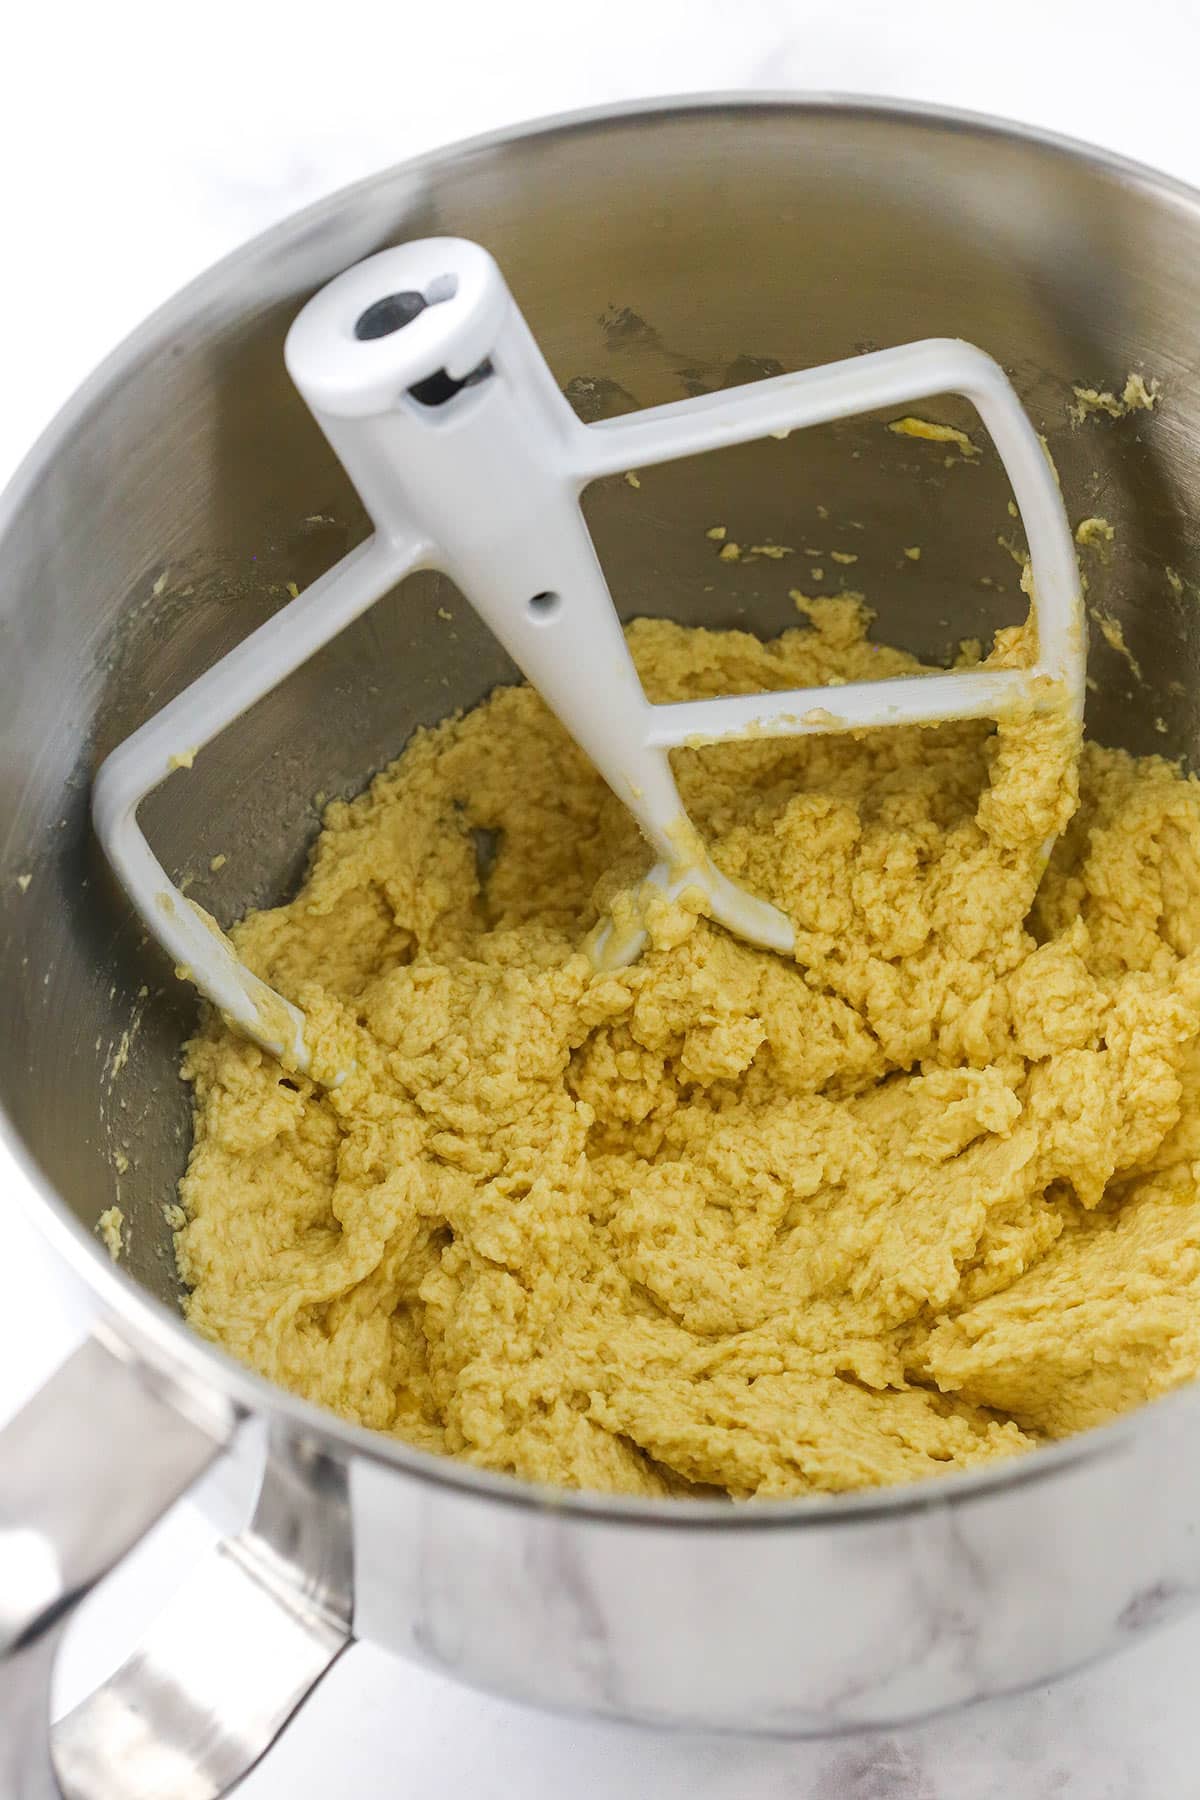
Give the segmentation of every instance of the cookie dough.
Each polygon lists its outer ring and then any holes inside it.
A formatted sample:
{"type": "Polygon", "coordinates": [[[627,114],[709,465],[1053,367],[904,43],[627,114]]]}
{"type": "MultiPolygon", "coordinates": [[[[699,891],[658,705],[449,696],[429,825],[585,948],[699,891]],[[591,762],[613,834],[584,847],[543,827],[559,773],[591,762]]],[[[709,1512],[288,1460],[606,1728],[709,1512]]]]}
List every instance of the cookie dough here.
{"type": "MultiPolygon", "coordinates": [[[[749,947],[677,904],[651,918],[652,948],[630,969],[597,973],[580,947],[605,907],[643,873],[648,856],[630,819],[530,689],[508,688],[465,716],[420,733],[360,799],[329,806],[303,889],[288,906],[248,916],[232,934],[248,964],[306,1010],[319,1053],[355,1070],[334,1092],[316,1088],[210,1017],[185,1053],[196,1118],[177,1247],[191,1324],[269,1377],[350,1419],[425,1448],[545,1483],[646,1495],[785,1496],[863,1488],[977,1466],[1103,1421],[1196,1375],[1200,1356],[1200,787],[1167,762],[1074,743],[1060,717],[683,750],[675,759],[684,801],[725,869],[789,911],[798,929],[794,962],[749,947]]],[[[911,671],[912,658],[868,639],[868,615],[852,599],[799,601],[809,620],[775,641],[643,621],[629,637],[651,697],[671,700],[911,671]]],[[[1019,661],[1023,634],[1007,632],[992,654],[1019,661]]]]}

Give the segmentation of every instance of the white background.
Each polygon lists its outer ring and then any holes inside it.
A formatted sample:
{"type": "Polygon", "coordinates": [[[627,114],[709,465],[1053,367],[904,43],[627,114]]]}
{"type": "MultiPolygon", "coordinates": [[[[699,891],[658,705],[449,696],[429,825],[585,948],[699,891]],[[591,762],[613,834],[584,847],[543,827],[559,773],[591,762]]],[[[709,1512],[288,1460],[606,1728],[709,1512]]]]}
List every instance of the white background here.
{"type": "MultiPolygon", "coordinates": [[[[211,0],[203,5],[66,2],[6,15],[0,47],[0,168],[3,172],[5,272],[0,278],[0,481],[94,363],[155,304],[236,244],[316,197],[419,150],[523,118],[634,96],[719,89],[817,90],[899,96],[1001,113],[1104,143],[1200,183],[1200,8],[1189,0],[735,0],[556,0],[391,0],[391,4],[211,0]]],[[[614,1800],[1050,1800],[1169,1800],[1200,1795],[1195,1698],[1200,1677],[1200,1625],[1187,1624],[1104,1669],[1046,1690],[903,1733],[822,1745],[771,1745],[666,1737],[544,1718],[464,1692],[358,1647],[342,1662],[269,1763],[245,1784],[246,1800],[344,1795],[614,1800]]],[[[4,1298],[0,1310],[0,1421],[70,1345],[75,1332],[23,1224],[3,1223],[4,1298]]],[[[118,1649],[122,1611],[132,1618],[208,1535],[194,1509],[181,1508],[70,1659],[75,1683],[118,1649]]]]}

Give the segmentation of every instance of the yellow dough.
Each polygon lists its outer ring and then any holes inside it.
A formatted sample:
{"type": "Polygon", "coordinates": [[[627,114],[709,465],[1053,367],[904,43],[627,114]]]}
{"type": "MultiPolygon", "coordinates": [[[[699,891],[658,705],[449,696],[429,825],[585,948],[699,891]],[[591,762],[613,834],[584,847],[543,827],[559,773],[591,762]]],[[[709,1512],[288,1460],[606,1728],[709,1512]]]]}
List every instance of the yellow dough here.
{"type": "MultiPolygon", "coordinates": [[[[319,1059],[356,1066],[335,1092],[314,1087],[211,1018],[186,1051],[197,1111],[177,1249],[191,1324],[272,1379],[357,1422],[481,1466],[551,1483],[639,1494],[795,1495],[905,1481],[991,1461],[1104,1420],[1195,1375],[1200,1356],[1200,787],[1167,763],[1085,745],[1080,763],[1061,717],[741,745],[677,753],[683,799],[724,869],[789,911],[798,929],[794,963],[738,942],[679,904],[651,914],[652,948],[630,969],[598,974],[581,950],[590,926],[649,860],[630,819],[532,692],[516,687],[416,738],[359,800],[329,806],[305,885],[290,906],[249,916],[232,934],[249,965],[307,1010],[319,1059]]],[[[643,621],[629,635],[651,697],[677,699],[905,672],[913,660],[869,641],[864,609],[846,599],[802,602],[810,621],[773,642],[643,621]]],[[[1007,632],[992,655],[1020,661],[1023,634],[1007,632]]]]}

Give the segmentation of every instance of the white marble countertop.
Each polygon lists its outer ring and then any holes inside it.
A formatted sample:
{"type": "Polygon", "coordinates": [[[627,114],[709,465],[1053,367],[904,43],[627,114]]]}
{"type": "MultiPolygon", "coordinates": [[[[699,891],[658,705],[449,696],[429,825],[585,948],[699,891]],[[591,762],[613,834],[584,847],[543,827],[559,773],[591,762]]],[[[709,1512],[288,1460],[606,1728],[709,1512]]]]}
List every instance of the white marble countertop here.
{"type": "MultiPolygon", "coordinates": [[[[1101,142],[1200,183],[1195,87],[1200,19],[1194,0],[1010,0],[739,0],[608,0],[601,10],[535,0],[408,7],[348,0],[336,8],[266,0],[212,0],[200,11],[122,0],[94,8],[25,8],[5,26],[5,98],[0,123],[9,276],[0,285],[0,330],[7,348],[0,420],[0,481],[89,368],[154,305],[232,246],[312,199],[411,153],[513,120],[639,95],[737,88],[877,93],[993,111],[1101,142]]],[[[339,1664],[283,1743],[241,1789],[247,1800],[300,1800],[309,1794],[475,1796],[480,1800],[617,1800],[1179,1800],[1200,1794],[1193,1726],[1200,1661],[1200,1619],[1169,1630],[1116,1662],[1053,1687],[898,1733],[801,1745],[664,1736],[542,1716],[465,1691],[358,1646],[339,1664]]],[[[5,1218],[5,1300],[0,1312],[0,1422],[54,1365],[77,1335],[24,1225],[5,1218]]],[[[121,1619],[132,1619],[208,1532],[196,1511],[184,1505],[155,1537],[72,1648],[64,1686],[70,1691],[122,1653],[121,1619]]]]}

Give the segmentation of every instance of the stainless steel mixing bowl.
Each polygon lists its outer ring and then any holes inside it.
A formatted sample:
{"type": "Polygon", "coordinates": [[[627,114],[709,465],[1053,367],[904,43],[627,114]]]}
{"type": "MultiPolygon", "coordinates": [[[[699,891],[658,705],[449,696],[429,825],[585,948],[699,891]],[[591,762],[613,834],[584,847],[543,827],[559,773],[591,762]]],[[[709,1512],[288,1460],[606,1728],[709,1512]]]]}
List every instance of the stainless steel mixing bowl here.
{"type": "MultiPolygon", "coordinates": [[[[92,1334],[0,1443],[0,1792],[114,1797],[219,1794],[255,1758],[353,1633],[507,1694],[641,1721],[811,1734],[902,1719],[1046,1678],[1112,1649],[1192,1602],[1199,1582],[1200,1400],[1191,1390],[1110,1427],[990,1472],[882,1494],[764,1506],[634,1502],[536,1491],[357,1432],[267,1386],[191,1335],[180,1319],[165,1207],[185,1160],[189,1112],[176,1067],[194,1004],[135,928],[88,832],[88,781],[106,750],[365,532],[367,522],[283,372],[282,336],[304,297],[350,261],[402,238],[453,232],[495,252],[564,387],[589,418],[928,334],[963,335],[1000,358],[1051,444],[1073,518],[1101,511],[1117,528],[1110,560],[1090,557],[1091,601],[1118,619],[1143,678],[1104,640],[1093,650],[1092,732],[1135,750],[1191,755],[1200,740],[1200,562],[1192,520],[1200,510],[1200,197],[1144,170],[1036,134],[947,115],[870,104],[723,99],[593,115],[463,146],[366,182],[264,236],[193,285],[117,352],[49,430],[13,484],[0,514],[0,1077],[8,1122],[0,1176],[47,1237],[92,1334]],[[191,1481],[265,1421],[270,1447],[255,1521],[216,1552],[123,1671],[56,1732],[51,1772],[44,1691],[55,1643],[73,1604],[191,1481]],[[1071,424],[1073,385],[1119,386],[1132,368],[1162,381],[1157,410],[1071,424]],[[114,1270],[92,1229],[118,1198],[129,1221],[129,1256],[114,1270]]],[[[792,620],[789,564],[717,565],[704,529],[720,520],[748,541],[821,542],[820,508],[860,526],[853,577],[880,610],[882,634],[933,655],[1020,612],[999,467],[958,465],[865,419],[597,486],[589,515],[622,608],[773,632],[792,620]]],[[[444,582],[408,582],[155,796],[144,820],[169,869],[223,919],[288,892],[316,826],[313,795],[352,791],[422,723],[475,700],[513,671],[465,606],[443,628],[444,582]]],[[[974,423],[948,401],[938,418],[974,423]]]]}

